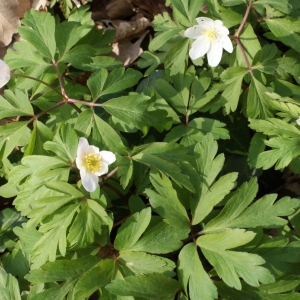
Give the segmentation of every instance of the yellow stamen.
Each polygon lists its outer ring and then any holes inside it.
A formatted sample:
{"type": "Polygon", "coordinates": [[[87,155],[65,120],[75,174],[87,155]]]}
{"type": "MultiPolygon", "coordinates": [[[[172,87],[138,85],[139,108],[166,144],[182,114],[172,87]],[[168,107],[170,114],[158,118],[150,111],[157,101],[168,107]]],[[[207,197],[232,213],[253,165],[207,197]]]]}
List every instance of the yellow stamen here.
{"type": "Polygon", "coordinates": [[[99,154],[91,153],[90,154],[84,155],[82,158],[82,165],[86,170],[86,171],[91,173],[93,174],[100,171],[102,168],[102,160],[100,155],[99,154]]]}
{"type": "Polygon", "coordinates": [[[212,42],[214,42],[217,38],[218,40],[218,33],[215,28],[207,28],[206,31],[202,32],[202,34],[208,37],[211,41],[212,42]]]}

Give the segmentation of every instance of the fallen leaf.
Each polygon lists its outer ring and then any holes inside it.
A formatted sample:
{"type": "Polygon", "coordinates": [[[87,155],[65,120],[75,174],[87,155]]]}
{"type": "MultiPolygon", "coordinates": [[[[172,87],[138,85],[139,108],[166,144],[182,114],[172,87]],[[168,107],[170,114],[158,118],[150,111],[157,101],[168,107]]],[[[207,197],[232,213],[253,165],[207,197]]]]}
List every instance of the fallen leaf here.
{"type": "Polygon", "coordinates": [[[112,50],[111,56],[120,61],[125,65],[123,66],[127,66],[134,62],[140,55],[143,51],[141,47],[140,46],[145,36],[150,32],[147,30],[144,31],[134,35],[120,41],[112,44],[113,49],[112,50]]]}
{"type": "Polygon", "coordinates": [[[130,3],[130,1],[126,0],[111,0],[109,4],[106,5],[106,7],[107,15],[108,15],[110,19],[114,19],[128,17],[133,15],[135,13],[134,12],[130,3]]]}
{"type": "Polygon", "coordinates": [[[104,21],[98,23],[98,27],[100,28],[104,28],[106,30],[114,29],[116,30],[116,34],[115,41],[116,42],[143,31],[152,24],[151,23],[151,22],[141,14],[135,14],[130,21],[120,20],[102,20],[104,21]]]}
{"type": "Polygon", "coordinates": [[[131,0],[133,7],[134,11],[138,12],[142,12],[143,14],[148,16],[149,18],[153,19],[155,15],[160,14],[164,13],[162,12],[167,12],[171,14],[171,8],[165,6],[165,0],[131,0]]]}
{"type": "Polygon", "coordinates": [[[11,43],[13,34],[17,33],[17,29],[20,24],[20,20],[24,15],[25,12],[30,9],[31,5],[31,0],[10,0],[8,1],[0,1],[0,48],[7,46],[11,43]]]}

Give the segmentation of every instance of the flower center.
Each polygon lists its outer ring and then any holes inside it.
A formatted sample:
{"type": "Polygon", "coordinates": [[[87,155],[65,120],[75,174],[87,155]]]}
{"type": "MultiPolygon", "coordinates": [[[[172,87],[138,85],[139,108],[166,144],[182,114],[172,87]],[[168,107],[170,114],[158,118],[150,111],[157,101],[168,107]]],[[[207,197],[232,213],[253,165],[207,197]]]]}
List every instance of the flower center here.
{"type": "Polygon", "coordinates": [[[212,43],[216,40],[218,39],[218,33],[216,29],[214,28],[207,28],[203,33],[203,35],[207,36],[211,41],[212,43]]]}
{"type": "Polygon", "coordinates": [[[90,154],[84,155],[82,158],[82,165],[85,169],[86,171],[91,173],[93,174],[101,170],[102,168],[102,160],[100,155],[99,154],[91,153],[90,154]]]}

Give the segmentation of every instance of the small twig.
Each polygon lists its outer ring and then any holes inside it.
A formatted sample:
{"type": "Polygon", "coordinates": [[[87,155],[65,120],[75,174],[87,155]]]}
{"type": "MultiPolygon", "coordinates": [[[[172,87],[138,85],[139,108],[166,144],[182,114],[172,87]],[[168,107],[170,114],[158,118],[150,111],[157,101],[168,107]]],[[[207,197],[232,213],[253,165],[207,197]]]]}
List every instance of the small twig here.
{"type": "Polygon", "coordinates": [[[98,104],[93,102],[89,102],[73,99],[69,99],[68,98],[67,103],[71,104],[69,103],[75,103],[84,105],[92,107],[98,106],[99,107],[103,106],[101,105],[103,104],[98,104]]]}
{"type": "Polygon", "coordinates": [[[235,40],[240,49],[245,60],[247,65],[247,67],[253,77],[252,66],[250,64],[250,63],[246,54],[244,48],[239,39],[240,38],[235,38],[235,40]]]}
{"type": "Polygon", "coordinates": [[[252,76],[253,76],[252,67],[249,61],[243,46],[240,41],[240,34],[244,27],[249,14],[250,10],[252,6],[252,0],[250,0],[246,10],[245,14],[241,23],[238,29],[234,35],[233,38],[237,44],[241,51],[247,65],[247,67],[252,76]]]}
{"type": "Polygon", "coordinates": [[[53,59],[53,64],[52,64],[56,72],[59,82],[61,90],[61,92],[65,101],[69,100],[68,99],[68,96],[67,96],[63,81],[63,79],[61,73],[60,73],[58,68],[57,61],[56,63],[53,59]]]}
{"type": "Polygon", "coordinates": [[[243,19],[239,27],[234,36],[238,38],[239,38],[241,32],[244,27],[249,14],[250,10],[252,6],[252,0],[250,0],[246,11],[243,19]]]}
{"type": "Polygon", "coordinates": [[[117,222],[113,224],[113,228],[117,227],[118,226],[127,220],[131,215],[129,215],[125,217],[117,222]]]}
{"type": "Polygon", "coordinates": [[[36,115],[29,120],[29,122],[31,122],[38,119],[39,118],[45,114],[60,106],[64,104],[65,104],[67,103],[63,101],[59,101],[61,102],[58,102],[51,107],[40,113],[36,115]]]}
{"type": "Polygon", "coordinates": [[[51,89],[63,98],[64,98],[63,94],[61,93],[53,87],[47,83],[41,80],[30,76],[14,73],[12,73],[12,76],[27,78],[41,83],[45,85],[46,86],[51,89]]]}

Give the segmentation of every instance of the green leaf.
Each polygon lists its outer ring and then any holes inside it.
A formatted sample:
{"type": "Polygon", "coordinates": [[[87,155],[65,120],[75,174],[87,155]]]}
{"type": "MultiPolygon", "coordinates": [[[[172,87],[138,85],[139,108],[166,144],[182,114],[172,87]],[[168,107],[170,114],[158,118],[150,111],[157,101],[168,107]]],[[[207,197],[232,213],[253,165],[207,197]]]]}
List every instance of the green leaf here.
{"type": "Polygon", "coordinates": [[[200,248],[206,258],[213,267],[219,276],[226,284],[239,290],[241,290],[241,283],[239,277],[243,278],[245,282],[252,286],[259,286],[259,282],[264,283],[269,283],[274,282],[274,278],[268,270],[260,266],[265,263],[263,258],[255,254],[251,254],[243,252],[231,251],[228,250],[245,244],[251,241],[254,237],[255,233],[246,231],[242,229],[232,229],[219,233],[200,236],[197,240],[197,244],[200,248]]]}
{"type": "Polygon", "coordinates": [[[0,98],[0,119],[7,117],[18,116],[33,116],[34,114],[33,109],[31,105],[27,95],[23,91],[16,89],[15,94],[10,90],[5,90],[4,95],[6,99],[6,101],[1,95],[0,98]]]}
{"type": "Polygon", "coordinates": [[[12,69],[24,67],[40,67],[44,70],[45,70],[50,66],[49,61],[43,59],[43,57],[36,52],[36,50],[33,45],[32,45],[26,41],[15,42],[14,47],[16,51],[9,49],[8,50],[6,57],[5,55],[5,60],[8,64],[11,70],[12,69]]]}
{"type": "Polygon", "coordinates": [[[28,121],[18,121],[20,122],[16,122],[5,124],[7,125],[0,126],[0,144],[2,160],[8,156],[13,150],[15,146],[23,146],[28,144],[29,140],[29,130],[27,126],[28,125],[28,121]],[[23,140],[26,139],[25,141],[23,140]]]}
{"type": "Polygon", "coordinates": [[[13,231],[13,228],[19,226],[24,222],[26,222],[26,218],[21,216],[19,212],[18,212],[13,208],[6,208],[1,210],[0,215],[0,252],[4,252],[5,248],[6,250],[6,245],[8,245],[17,238],[13,231]]]}
{"type": "Polygon", "coordinates": [[[258,80],[253,76],[251,82],[249,89],[247,100],[247,114],[249,118],[258,118],[263,119],[274,116],[273,115],[272,110],[272,100],[268,95],[267,93],[269,92],[267,88],[258,80]]]}
{"type": "Polygon", "coordinates": [[[92,139],[93,143],[99,145],[99,147],[109,150],[119,151],[126,149],[126,148],[120,136],[112,127],[98,116],[95,113],[93,116],[94,124],[92,136],[92,139]]]}
{"type": "Polygon", "coordinates": [[[197,118],[190,121],[188,125],[179,125],[171,129],[166,135],[164,142],[175,142],[181,139],[181,144],[187,146],[193,145],[198,142],[201,142],[203,138],[207,133],[211,133],[215,139],[229,139],[228,130],[222,127],[225,127],[225,123],[213,119],[205,118],[197,118]]]}
{"type": "Polygon", "coordinates": [[[167,113],[163,110],[149,110],[150,98],[147,96],[133,93],[126,96],[112,99],[104,103],[102,106],[106,111],[116,118],[125,123],[133,126],[141,130],[145,136],[150,126],[154,126],[157,130],[162,131],[165,125],[166,120],[165,120],[167,113]]]}
{"type": "Polygon", "coordinates": [[[205,226],[204,232],[223,230],[229,227],[236,227],[253,228],[257,227],[268,228],[273,228],[280,227],[288,223],[287,221],[280,217],[291,215],[295,212],[295,208],[299,207],[299,201],[296,199],[290,199],[290,197],[285,197],[279,200],[274,205],[277,195],[274,194],[266,195],[258,200],[250,206],[249,205],[253,200],[257,191],[256,179],[252,179],[249,183],[245,183],[235,192],[231,194],[225,206],[219,215],[211,221],[205,226]]]}
{"type": "Polygon", "coordinates": [[[299,245],[300,247],[299,241],[297,241],[290,243],[288,241],[285,237],[279,236],[278,237],[272,238],[268,237],[263,244],[256,248],[253,252],[263,257],[266,262],[266,266],[275,276],[282,275],[286,273],[295,274],[294,270],[295,263],[299,263],[300,259],[299,254],[299,245]]]}
{"type": "Polygon", "coordinates": [[[299,207],[300,201],[297,199],[292,199],[289,197],[284,197],[279,200],[275,203],[277,196],[276,194],[269,194],[271,195],[266,195],[258,200],[253,204],[245,210],[236,218],[231,222],[231,226],[236,227],[250,228],[254,228],[259,226],[265,228],[274,228],[283,226],[287,224],[287,220],[279,217],[288,216],[295,212],[295,208],[299,207]]]}
{"type": "Polygon", "coordinates": [[[228,85],[225,89],[222,94],[222,97],[226,100],[225,109],[226,113],[229,114],[232,110],[232,112],[236,110],[237,108],[238,102],[240,98],[242,83],[244,77],[248,72],[249,71],[245,68],[241,67],[233,67],[226,69],[221,75],[221,77],[226,84],[228,84],[228,85]]]}
{"type": "Polygon", "coordinates": [[[33,299],[51,299],[50,294],[53,299],[63,299],[65,295],[69,292],[73,299],[83,299],[81,298],[73,298],[75,294],[85,294],[92,293],[98,288],[108,283],[110,275],[107,267],[111,267],[111,264],[108,259],[107,262],[101,265],[100,258],[89,255],[81,258],[68,261],[66,260],[61,260],[45,264],[41,268],[33,270],[26,276],[26,279],[33,283],[44,283],[58,281],[63,281],[65,282],[53,288],[48,289],[43,292],[36,295],[33,299]],[[99,281],[89,282],[86,287],[81,290],[79,288],[85,283],[95,278],[96,272],[98,276],[99,281]],[[108,272],[103,276],[106,271],[108,272]]]}
{"type": "Polygon", "coordinates": [[[33,123],[33,129],[31,134],[29,143],[24,154],[24,156],[31,155],[41,155],[46,154],[46,152],[43,148],[44,143],[53,139],[53,134],[51,130],[41,122],[37,120],[36,119],[33,123]]]}
{"type": "MultiPolygon", "coordinates": [[[[194,191],[194,188],[189,179],[187,175],[182,172],[180,167],[177,162],[173,162],[176,156],[175,148],[176,149],[185,151],[179,151],[183,156],[186,149],[179,147],[179,145],[168,143],[170,144],[164,143],[153,143],[147,148],[143,150],[136,154],[133,154],[132,157],[133,160],[155,168],[161,172],[173,178],[176,183],[184,186],[191,191],[194,191]],[[173,155],[168,151],[173,147],[173,152],[175,156],[174,158],[170,157],[169,154],[173,155]]],[[[177,161],[182,161],[184,158],[181,156],[177,161]]]]}
{"type": "Polygon", "coordinates": [[[68,226],[70,225],[76,212],[78,208],[78,204],[74,204],[62,208],[56,212],[56,213],[48,222],[44,222],[39,228],[39,232],[43,233],[43,235],[35,245],[33,249],[33,254],[32,258],[33,268],[37,268],[44,264],[45,262],[50,261],[54,261],[56,258],[57,247],[58,247],[61,255],[65,257],[66,251],[67,241],[66,234],[68,226]],[[51,244],[47,243],[51,240],[51,244]]]}
{"type": "MultiPolygon", "coordinates": [[[[155,36],[155,38],[150,42],[149,47],[149,51],[153,52],[157,50],[161,47],[169,40],[178,34],[182,29],[180,28],[176,28],[163,32],[161,32],[155,36]]],[[[150,56],[155,55],[149,52],[148,52],[150,56]]]]}
{"type": "Polygon", "coordinates": [[[245,183],[241,185],[239,189],[231,194],[225,206],[219,215],[208,223],[205,227],[204,232],[216,232],[226,230],[226,228],[230,227],[231,222],[241,214],[254,199],[258,190],[258,187],[256,178],[252,178],[249,183],[245,182],[245,183]]]}
{"type": "Polygon", "coordinates": [[[182,39],[177,43],[170,49],[166,55],[164,64],[166,68],[170,68],[170,76],[175,75],[180,72],[186,63],[187,53],[188,52],[189,40],[187,39],[182,39]]]}
{"type": "Polygon", "coordinates": [[[121,251],[119,256],[118,261],[123,268],[127,268],[135,274],[140,275],[152,273],[160,273],[165,275],[169,277],[174,276],[174,272],[173,271],[175,267],[175,263],[167,258],[147,254],[143,252],[130,252],[126,251],[126,252],[121,251]]]}
{"type": "MultiPolygon", "coordinates": [[[[257,37],[257,36],[254,31],[252,25],[249,23],[244,27],[240,36],[240,41],[244,48],[245,49],[247,49],[246,54],[247,57],[250,63],[251,65],[253,60],[253,59],[259,50],[261,50],[261,46],[257,37]]],[[[247,68],[247,64],[246,63],[243,54],[238,46],[237,48],[236,46],[236,53],[238,62],[238,66],[247,68]]]]}
{"type": "Polygon", "coordinates": [[[195,200],[191,202],[191,209],[193,217],[193,225],[197,224],[203,220],[211,211],[215,205],[219,203],[229,192],[234,187],[237,174],[233,172],[222,177],[217,181],[215,181],[224,164],[224,156],[221,154],[215,158],[218,149],[217,144],[212,135],[208,134],[203,139],[201,144],[197,144],[194,151],[196,158],[197,170],[199,175],[196,179],[197,185],[195,200]]]}
{"type": "Polygon", "coordinates": [[[74,129],[68,124],[64,124],[57,132],[52,142],[49,141],[44,144],[44,148],[49,151],[51,151],[60,157],[65,159],[68,161],[73,162],[76,158],[78,142],[78,138],[76,134],[74,129]]]}
{"type": "MultiPolygon", "coordinates": [[[[179,112],[183,114],[185,114],[188,104],[188,97],[184,97],[183,93],[180,93],[180,90],[176,89],[164,79],[157,79],[155,83],[155,88],[159,95],[163,98],[175,109],[179,112]]],[[[184,88],[187,90],[188,86],[184,88]]]]}
{"type": "Polygon", "coordinates": [[[107,218],[107,214],[102,206],[99,205],[96,201],[88,199],[85,203],[76,217],[73,222],[71,227],[67,238],[72,248],[79,249],[84,248],[96,241],[96,235],[101,233],[101,226],[108,224],[107,218]]]}
{"type": "Polygon", "coordinates": [[[75,131],[79,133],[79,136],[83,137],[87,137],[90,136],[93,120],[93,110],[91,109],[87,109],[81,112],[76,120],[75,127],[74,126],[75,131]]]}
{"type": "Polygon", "coordinates": [[[299,53],[300,49],[300,38],[299,34],[296,33],[299,32],[300,27],[300,23],[298,19],[277,18],[275,19],[267,19],[265,20],[269,28],[274,35],[283,43],[289,46],[299,53]]]}
{"type": "Polygon", "coordinates": [[[49,13],[40,13],[34,10],[31,10],[26,12],[22,20],[22,24],[27,25],[19,28],[19,32],[22,38],[26,40],[34,46],[41,54],[50,59],[54,59],[54,55],[56,50],[55,33],[55,21],[53,16],[49,13]]]}
{"type": "Polygon", "coordinates": [[[124,251],[129,249],[136,244],[139,239],[149,225],[151,218],[151,208],[146,208],[141,211],[134,214],[122,224],[118,231],[116,238],[114,242],[114,247],[118,250],[124,251]]]}
{"type": "Polygon", "coordinates": [[[133,171],[133,163],[132,159],[127,156],[123,156],[119,159],[118,160],[118,172],[117,170],[118,177],[122,177],[120,179],[120,183],[124,189],[127,187],[132,177],[133,171]]]}
{"type": "Polygon", "coordinates": [[[265,170],[271,168],[274,164],[276,170],[280,170],[289,165],[292,160],[300,155],[300,145],[299,138],[288,138],[276,137],[265,141],[265,144],[274,149],[263,152],[259,154],[256,166],[265,170]]]}
{"type": "Polygon", "coordinates": [[[1,299],[6,300],[21,300],[20,292],[18,282],[16,278],[10,274],[7,274],[4,269],[0,266],[0,295],[1,299]]]}
{"type": "Polygon", "coordinates": [[[254,130],[258,132],[262,132],[266,135],[278,135],[284,138],[290,138],[288,137],[299,138],[300,136],[300,131],[295,126],[284,121],[279,119],[271,118],[269,118],[265,120],[250,120],[250,124],[249,127],[254,130]]]}
{"type": "Polygon", "coordinates": [[[258,0],[253,3],[254,8],[255,7],[259,7],[261,6],[265,7],[270,6],[286,14],[288,14],[290,13],[292,8],[290,4],[289,5],[288,0],[258,0]]]}
{"type": "Polygon", "coordinates": [[[181,239],[182,240],[186,239],[190,230],[191,229],[184,229],[172,226],[164,222],[160,222],[145,233],[141,239],[134,245],[127,250],[133,251],[153,253],[166,253],[175,251],[179,249],[182,245],[181,239]]]}
{"type": "Polygon", "coordinates": [[[92,268],[83,274],[75,286],[73,291],[74,299],[83,299],[91,295],[98,289],[102,287],[111,282],[114,277],[116,267],[114,259],[105,259],[100,262],[97,266],[92,268]]]}
{"type": "Polygon", "coordinates": [[[250,167],[253,168],[257,166],[257,159],[259,154],[264,151],[265,147],[264,140],[265,142],[264,135],[261,133],[255,133],[252,138],[249,150],[248,158],[249,164],[250,167]]]}
{"type": "Polygon", "coordinates": [[[6,252],[1,258],[1,262],[6,272],[12,275],[16,278],[17,278],[19,283],[20,289],[22,291],[27,289],[28,285],[28,283],[24,278],[25,275],[28,274],[30,268],[29,259],[29,254],[24,251],[24,247],[20,241],[18,241],[15,245],[15,246],[11,252],[6,252]]]}
{"type": "Polygon", "coordinates": [[[179,280],[186,294],[189,295],[189,299],[194,300],[210,300],[218,298],[218,294],[217,289],[208,275],[204,269],[200,259],[198,255],[197,248],[193,243],[191,243],[184,246],[179,255],[178,262],[178,274],[179,280]]]}
{"type": "Polygon", "coordinates": [[[122,296],[128,296],[139,297],[149,299],[156,299],[161,300],[166,299],[170,299],[170,297],[174,297],[175,294],[179,288],[178,282],[162,274],[156,273],[152,274],[132,276],[125,277],[125,280],[114,280],[109,284],[105,288],[111,292],[111,293],[122,296]]]}
{"type": "Polygon", "coordinates": [[[105,68],[101,68],[98,72],[93,73],[89,79],[88,78],[87,84],[92,94],[93,101],[96,101],[100,97],[105,95],[119,92],[124,90],[135,85],[142,77],[141,73],[135,70],[131,69],[120,68],[116,69],[109,73],[105,68]]]}
{"type": "Polygon", "coordinates": [[[148,51],[144,51],[140,56],[140,57],[138,61],[138,66],[139,68],[143,68],[150,67],[145,71],[144,75],[147,76],[151,74],[152,72],[156,70],[158,66],[164,62],[165,54],[166,53],[155,53],[155,54],[148,51]]]}
{"type": "Polygon", "coordinates": [[[73,48],[66,53],[60,60],[61,63],[68,63],[79,69],[85,69],[85,65],[91,63],[92,63],[92,57],[96,56],[96,49],[89,45],[78,45],[73,48]],[[84,51],[86,55],[82,56],[83,51],[84,51]]]}
{"type": "Polygon", "coordinates": [[[77,42],[91,30],[91,27],[87,26],[84,26],[77,22],[68,21],[65,21],[65,22],[57,24],[55,30],[55,37],[57,45],[57,49],[59,53],[59,58],[61,59],[77,42]]]}
{"type": "Polygon", "coordinates": [[[146,188],[145,192],[149,199],[151,205],[158,214],[163,218],[165,222],[175,227],[184,228],[189,229],[190,225],[189,219],[186,211],[184,207],[178,198],[176,191],[173,187],[171,181],[165,176],[160,174],[156,171],[151,171],[150,176],[150,180],[153,186],[157,192],[146,188]]]}

